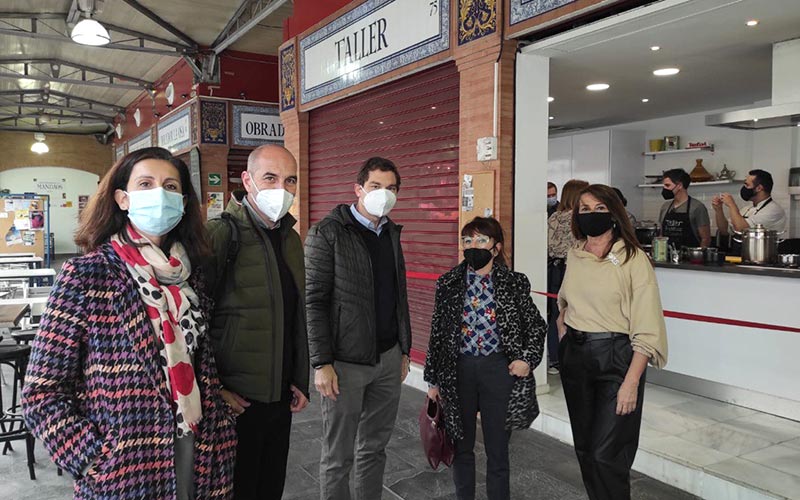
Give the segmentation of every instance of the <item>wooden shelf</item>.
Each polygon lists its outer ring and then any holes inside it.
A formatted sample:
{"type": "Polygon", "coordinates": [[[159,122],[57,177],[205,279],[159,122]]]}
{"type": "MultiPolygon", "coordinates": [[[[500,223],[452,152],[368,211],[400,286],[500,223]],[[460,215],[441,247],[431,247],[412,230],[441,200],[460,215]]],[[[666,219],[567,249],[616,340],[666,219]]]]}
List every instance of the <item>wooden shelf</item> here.
{"type": "MultiPolygon", "coordinates": [[[[690,187],[698,186],[711,185],[719,185],[730,184],[738,182],[743,182],[743,180],[729,180],[721,180],[701,182],[692,182],[690,187]]],[[[643,188],[662,188],[664,184],[660,182],[656,183],[640,184],[636,187],[643,188]]]]}
{"type": "Polygon", "coordinates": [[[654,160],[656,156],[673,154],[693,152],[709,151],[713,153],[714,151],[714,144],[706,147],[694,148],[671,150],[651,152],[643,152],[642,155],[645,156],[652,156],[654,160]]]}

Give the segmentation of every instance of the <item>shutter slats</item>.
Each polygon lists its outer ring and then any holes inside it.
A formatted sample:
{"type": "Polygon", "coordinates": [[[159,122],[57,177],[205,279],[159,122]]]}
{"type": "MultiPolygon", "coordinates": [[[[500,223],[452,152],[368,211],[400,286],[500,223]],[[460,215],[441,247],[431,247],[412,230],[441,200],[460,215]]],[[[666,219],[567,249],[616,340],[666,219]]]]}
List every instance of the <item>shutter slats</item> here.
{"type": "MultiPolygon", "coordinates": [[[[317,223],[338,204],[355,202],[354,186],[358,170],[366,159],[372,156],[384,156],[398,165],[402,180],[397,206],[392,212],[392,219],[404,226],[402,242],[408,272],[439,276],[458,262],[459,171],[458,167],[459,137],[459,78],[455,64],[449,63],[310,111],[309,172],[309,213],[311,225],[317,223]]],[[[413,336],[413,348],[425,354],[427,348],[435,291],[434,280],[414,277],[407,279],[413,336]]]]}

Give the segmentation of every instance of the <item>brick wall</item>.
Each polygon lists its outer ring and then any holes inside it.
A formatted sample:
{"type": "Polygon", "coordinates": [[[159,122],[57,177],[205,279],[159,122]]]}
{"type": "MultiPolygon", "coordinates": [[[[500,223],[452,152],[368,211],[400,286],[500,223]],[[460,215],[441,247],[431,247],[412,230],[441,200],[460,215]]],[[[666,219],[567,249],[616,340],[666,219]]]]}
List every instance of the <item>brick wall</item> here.
{"type": "Polygon", "coordinates": [[[87,171],[102,176],[111,167],[113,155],[111,145],[100,145],[93,136],[73,135],[46,133],[46,143],[50,149],[49,153],[40,155],[32,152],[29,148],[34,141],[33,132],[18,132],[2,131],[0,135],[0,171],[21,167],[34,167],[43,166],[72,168],[87,171]]]}

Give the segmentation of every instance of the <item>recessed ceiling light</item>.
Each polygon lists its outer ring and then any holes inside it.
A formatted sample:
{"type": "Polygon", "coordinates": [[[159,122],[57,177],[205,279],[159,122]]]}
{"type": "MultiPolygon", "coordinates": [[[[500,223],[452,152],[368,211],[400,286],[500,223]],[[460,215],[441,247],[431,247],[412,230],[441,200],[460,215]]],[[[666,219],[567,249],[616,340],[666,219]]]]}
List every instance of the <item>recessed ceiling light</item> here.
{"type": "Polygon", "coordinates": [[[555,118],[553,116],[549,116],[549,120],[553,120],[555,118]]]}
{"type": "Polygon", "coordinates": [[[757,122],[760,120],[758,118],[754,118],[753,121],[753,122],[757,122]]]}
{"type": "Polygon", "coordinates": [[[649,101],[649,99],[648,98],[645,98],[641,99],[641,102],[644,103],[648,103],[649,101]]]}
{"type": "Polygon", "coordinates": [[[591,84],[586,87],[587,90],[592,91],[600,91],[607,90],[610,86],[609,84],[603,83],[594,83],[596,84],[591,84]]]}
{"type": "Polygon", "coordinates": [[[651,46],[650,49],[652,51],[656,51],[660,50],[661,47],[659,46],[651,46]]]}
{"type": "Polygon", "coordinates": [[[746,25],[749,27],[753,27],[758,25],[759,23],[759,21],[754,19],[746,22],[746,25]]]}
{"type": "Polygon", "coordinates": [[[436,106],[431,106],[432,111],[433,110],[437,109],[436,106]]]}
{"type": "Polygon", "coordinates": [[[547,100],[548,104],[550,102],[553,102],[555,100],[554,97],[548,97],[547,100]]]}
{"type": "Polygon", "coordinates": [[[382,125],[384,124],[384,121],[379,121],[379,124],[382,125]]]}
{"type": "Polygon", "coordinates": [[[656,76],[671,76],[679,73],[681,71],[677,68],[662,68],[654,71],[652,72],[656,76]]]}

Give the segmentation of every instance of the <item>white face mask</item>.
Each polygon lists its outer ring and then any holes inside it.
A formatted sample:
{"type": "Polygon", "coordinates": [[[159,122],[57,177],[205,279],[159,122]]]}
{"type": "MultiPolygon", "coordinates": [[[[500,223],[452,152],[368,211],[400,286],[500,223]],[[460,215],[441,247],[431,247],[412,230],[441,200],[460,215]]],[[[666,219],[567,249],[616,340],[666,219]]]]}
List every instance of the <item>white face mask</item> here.
{"type": "Polygon", "coordinates": [[[256,203],[259,210],[268,218],[273,222],[280,220],[289,210],[292,205],[295,196],[282,188],[276,189],[268,189],[260,190],[256,187],[257,192],[256,203]]]}
{"type": "Polygon", "coordinates": [[[386,189],[378,189],[368,192],[362,187],[362,190],[365,194],[362,200],[365,208],[367,212],[376,217],[382,217],[388,215],[395,205],[396,203],[396,195],[392,192],[386,189]]]}

